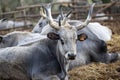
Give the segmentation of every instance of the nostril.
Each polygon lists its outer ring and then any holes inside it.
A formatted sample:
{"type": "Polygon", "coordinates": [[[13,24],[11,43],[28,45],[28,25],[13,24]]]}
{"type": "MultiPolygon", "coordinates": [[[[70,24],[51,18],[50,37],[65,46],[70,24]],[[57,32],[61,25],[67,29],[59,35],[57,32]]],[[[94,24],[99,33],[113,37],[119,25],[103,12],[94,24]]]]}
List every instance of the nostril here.
{"type": "Polygon", "coordinates": [[[68,54],[69,59],[73,60],[74,58],[75,60],[76,55],[72,53],[70,54],[68,54]]]}

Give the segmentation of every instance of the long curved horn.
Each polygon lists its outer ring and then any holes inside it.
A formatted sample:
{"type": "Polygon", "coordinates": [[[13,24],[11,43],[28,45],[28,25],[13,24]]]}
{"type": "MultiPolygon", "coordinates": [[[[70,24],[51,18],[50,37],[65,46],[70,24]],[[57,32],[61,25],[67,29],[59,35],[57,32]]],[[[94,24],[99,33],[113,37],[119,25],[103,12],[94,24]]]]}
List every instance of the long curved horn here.
{"type": "Polygon", "coordinates": [[[47,18],[47,16],[42,6],[40,9],[40,13],[41,17],[46,18],[47,18]]]}
{"type": "Polygon", "coordinates": [[[90,9],[86,20],[85,19],[85,23],[84,21],[81,25],[80,23],[77,27],[76,26],[77,30],[79,30],[87,26],[89,23],[91,19],[92,14],[94,5],[96,4],[94,3],[92,4],[90,9]]]}
{"type": "Polygon", "coordinates": [[[45,7],[46,6],[42,6],[43,10],[45,10],[46,13],[45,14],[42,10],[41,14],[42,12],[41,16],[45,17],[49,22],[50,26],[53,28],[57,29],[58,30],[60,28],[57,22],[54,21],[51,14],[51,6],[53,5],[49,4],[45,7]]]}

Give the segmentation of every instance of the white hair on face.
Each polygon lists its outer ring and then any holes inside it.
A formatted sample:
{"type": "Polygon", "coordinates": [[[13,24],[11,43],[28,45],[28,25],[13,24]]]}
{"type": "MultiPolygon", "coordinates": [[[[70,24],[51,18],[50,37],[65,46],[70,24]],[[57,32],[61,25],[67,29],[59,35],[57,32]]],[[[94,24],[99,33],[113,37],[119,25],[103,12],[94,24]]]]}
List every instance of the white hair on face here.
{"type": "Polygon", "coordinates": [[[108,27],[104,26],[97,22],[91,22],[93,23],[89,23],[87,27],[100,39],[106,41],[107,41],[111,40],[112,32],[108,27]]]}

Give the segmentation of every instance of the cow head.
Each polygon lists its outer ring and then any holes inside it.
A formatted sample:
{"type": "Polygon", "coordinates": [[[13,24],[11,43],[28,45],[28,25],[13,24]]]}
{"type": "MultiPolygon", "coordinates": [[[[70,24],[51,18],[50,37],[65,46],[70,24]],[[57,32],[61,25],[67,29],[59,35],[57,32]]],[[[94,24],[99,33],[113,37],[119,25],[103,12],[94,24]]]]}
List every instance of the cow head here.
{"type": "Polygon", "coordinates": [[[80,37],[80,35],[77,35],[77,30],[79,30],[83,28],[88,24],[91,19],[91,17],[93,6],[92,7],[89,12],[89,14],[85,22],[84,23],[79,25],[75,27],[76,26],[71,25],[67,22],[67,18],[66,17],[62,20],[59,20],[59,23],[55,22],[52,17],[51,14],[51,4],[47,4],[49,5],[46,7],[43,6],[41,9],[40,13],[42,17],[46,18],[48,21],[50,26],[56,30],[58,32],[56,33],[50,33],[46,34],[49,36],[47,37],[53,40],[58,40],[58,47],[61,52],[61,55],[65,57],[66,59],[71,60],[75,59],[76,55],[76,42],[78,37],[80,37]]]}

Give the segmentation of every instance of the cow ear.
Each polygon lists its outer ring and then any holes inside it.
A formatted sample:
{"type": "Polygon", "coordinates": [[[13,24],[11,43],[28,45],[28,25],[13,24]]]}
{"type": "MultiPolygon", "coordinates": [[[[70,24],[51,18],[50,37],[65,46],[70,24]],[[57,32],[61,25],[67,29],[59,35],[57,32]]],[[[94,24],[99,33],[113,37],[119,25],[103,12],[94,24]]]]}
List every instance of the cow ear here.
{"type": "Polygon", "coordinates": [[[47,34],[47,36],[49,39],[56,40],[60,39],[60,36],[58,34],[51,32],[47,34]]]}
{"type": "Polygon", "coordinates": [[[88,37],[86,34],[82,33],[79,35],[78,34],[78,39],[79,41],[83,41],[87,39],[88,37]]]}
{"type": "Polygon", "coordinates": [[[0,36],[0,42],[2,42],[3,38],[4,37],[0,36]]]}

